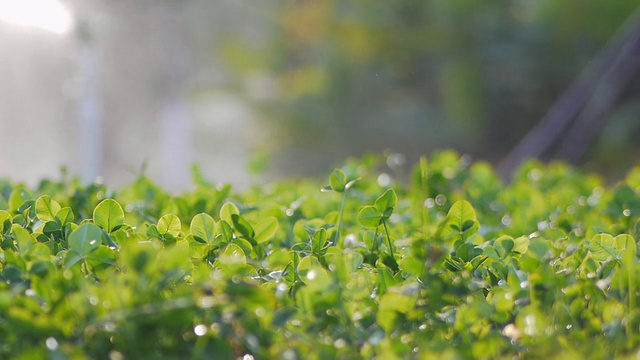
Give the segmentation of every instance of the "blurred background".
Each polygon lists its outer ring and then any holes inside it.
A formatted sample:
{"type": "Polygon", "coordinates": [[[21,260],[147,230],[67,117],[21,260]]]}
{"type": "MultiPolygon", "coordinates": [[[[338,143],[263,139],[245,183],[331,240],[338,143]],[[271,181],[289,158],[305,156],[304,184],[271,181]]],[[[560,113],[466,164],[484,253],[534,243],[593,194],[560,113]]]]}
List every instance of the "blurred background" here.
{"type": "Polygon", "coordinates": [[[173,192],[187,189],[191,182],[191,164],[197,164],[205,177],[215,182],[231,182],[238,188],[280,177],[327,175],[348,157],[390,151],[404,154],[408,165],[436,149],[453,149],[493,163],[506,175],[521,158],[564,159],[615,178],[640,159],[640,33],[639,0],[516,0],[494,1],[460,0],[356,0],[347,2],[326,0],[180,0],[0,0],[0,176],[33,184],[44,177],[59,178],[62,165],[88,182],[100,176],[110,187],[129,182],[143,172],[173,192]]]}

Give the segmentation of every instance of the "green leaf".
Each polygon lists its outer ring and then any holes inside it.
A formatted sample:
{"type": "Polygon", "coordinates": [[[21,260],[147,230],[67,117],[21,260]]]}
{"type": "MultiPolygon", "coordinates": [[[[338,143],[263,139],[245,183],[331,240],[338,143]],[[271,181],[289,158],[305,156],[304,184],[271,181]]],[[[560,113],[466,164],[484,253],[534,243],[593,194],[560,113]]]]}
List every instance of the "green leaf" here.
{"type": "Polygon", "coordinates": [[[24,189],[20,188],[14,189],[9,197],[8,205],[10,213],[16,213],[29,197],[29,195],[24,189]]]}
{"type": "Polygon", "coordinates": [[[383,214],[374,206],[363,206],[358,213],[357,220],[360,225],[367,228],[377,228],[381,223],[383,214]]]}
{"type": "Polygon", "coordinates": [[[35,206],[36,214],[39,219],[44,222],[50,221],[54,221],[56,215],[61,208],[60,204],[54,200],[53,200],[47,195],[43,195],[36,200],[35,206]]]}
{"type": "Polygon", "coordinates": [[[159,232],[156,224],[152,224],[148,226],[146,233],[147,237],[161,239],[162,237],[162,236],[159,232]]]}
{"type": "Polygon", "coordinates": [[[107,267],[115,263],[115,251],[106,246],[101,246],[86,256],[86,261],[94,270],[107,267]]]}
{"type": "Polygon", "coordinates": [[[397,195],[393,189],[388,189],[379,197],[375,200],[374,206],[383,214],[388,218],[390,214],[390,210],[392,212],[397,202],[397,195]],[[389,215],[386,214],[389,212],[389,215]]]}
{"type": "Polygon", "coordinates": [[[234,227],[241,235],[247,239],[253,239],[255,235],[255,232],[253,228],[250,223],[241,216],[236,214],[231,215],[232,221],[234,227]]]}
{"type": "Polygon", "coordinates": [[[297,272],[300,277],[304,277],[309,270],[315,267],[318,267],[322,265],[319,262],[316,257],[312,256],[307,256],[302,258],[301,258],[297,265],[297,272]]]}
{"type": "Polygon", "coordinates": [[[83,260],[83,256],[74,251],[69,251],[64,254],[64,265],[66,269],[70,268],[74,265],[83,260]]]}
{"type": "Polygon", "coordinates": [[[385,267],[377,268],[378,277],[377,275],[377,284],[381,292],[383,293],[387,291],[387,289],[395,285],[396,285],[396,281],[393,277],[393,275],[389,269],[385,267]]]}
{"type": "Polygon", "coordinates": [[[466,243],[462,243],[456,251],[456,258],[457,258],[465,262],[470,262],[474,258],[482,254],[483,253],[482,249],[476,247],[472,244],[466,243]]]}
{"type": "Polygon", "coordinates": [[[295,277],[296,273],[293,264],[293,262],[289,262],[285,267],[282,274],[283,278],[287,284],[291,284],[295,281],[295,277]]]}
{"type": "Polygon", "coordinates": [[[12,222],[13,218],[10,213],[4,210],[0,210],[0,234],[5,234],[11,230],[12,222]]]}
{"type": "Polygon", "coordinates": [[[327,243],[327,234],[326,229],[322,228],[317,231],[316,231],[311,240],[312,250],[316,254],[320,253],[327,243]]]}
{"type": "Polygon", "coordinates": [[[321,266],[312,266],[301,279],[306,284],[310,291],[315,292],[319,292],[324,290],[328,288],[331,284],[331,277],[329,273],[321,266]]]}
{"type": "Polygon", "coordinates": [[[549,251],[549,247],[547,243],[543,240],[539,238],[532,238],[534,239],[530,239],[530,242],[528,248],[528,253],[529,253],[533,254],[535,258],[539,259],[543,259],[549,251]]]}
{"type": "Polygon", "coordinates": [[[72,209],[69,207],[65,207],[63,208],[62,208],[57,212],[55,216],[55,220],[60,226],[64,226],[64,225],[73,221],[74,219],[74,215],[72,209]]]}
{"type": "Polygon", "coordinates": [[[596,234],[593,238],[589,244],[589,249],[595,261],[605,261],[609,258],[617,259],[617,254],[616,248],[617,246],[616,241],[614,237],[608,234],[596,234]]]}
{"type": "Polygon", "coordinates": [[[491,245],[488,245],[483,248],[483,253],[487,256],[491,258],[496,260],[500,260],[502,258],[498,254],[495,248],[491,245]]]}
{"type": "Polygon", "coordinates": [[[397,314],[406,314],[410,311],[415,308],[416,299],[399,292],[390,291],[381,296],[378,313],[376,315],[376,319],[378,323],[385,331],[390,333],[394,331],[399,325],[400,318],[397,314]]]}
{"type": "Polygon", "coordinates": [[[225,243],[229,243],[234,237],[233,230],[231,226],[227,221],[223,220],[220,220],[217,225],[218,233],[222,234],[222,241],[225,243]]]}
{"type": "Polygon", "coordinates": [[[17,225],[13,225],[12,232],[14,233],[19,251],[20,254],[23,255],[36,243],[35,239],[32,237],[30,233],[19,225],[15,224],[17,225]]]}
{"type": "Polygon", "coordinates": [[[96,250],[100,247],[101,243],[102,232],[99,227],[91,223],[86,223],[81,225],[74,231],[70,234],[68,242],[70,249],[83,257],[96,250]]]}
{"type": "Polygon", "coordinates": [[[181,223],[179,217],[173,214],[167,214],[163,216],[158,220],[157,228],[159,233],[163,236],[169,235],[173,237],[173,238],[177,238],[180,233],[182,228],[181,223]]]}
{"type": "Polygon", "coordinates": [[[335,169],[330,176],[330,186],[333,191],[338,192],[340,193],[345,191],[348,180],[347,180],[346,176],[343,171],[339,169],[335,169]]]}
{"type": "Polygon", "coordinates": [[[57,240],[58,240],[62,238],[64,234],[62,228],[57,222],[53,221],[49,221],[44,224],[44,225],[42,229],[43,234],[44,234],[48,237],[54,236],[52,237],[57,240]]]}
{"type": "Polygon", "coordinates": [[[637,250],[636,243],[635,239],[631,236],[627,234],[621,234],[615,237],[616,242],[616,246],[618,257],[621,257],[623,253],[627,252],[631,252],[632,257],[635,257],[637,250]]]}
{"type": "Polygon", "coordinates": [[[349,276],[350,276],[355,273],[357,269],[361,266],[362,266],[364,259],[362,255],[360,253],[356,252],[350,252],[344,255],[344,261],[347,267],[347,272],[349,276]]]}
{"type": "Polygon", "coordinates": [[[228,265],[245,265],[247,262],[246,256],[244,252],[241,247],[235,244],[230,244],[219,254],[218,260],[221,264],[228,265]]]}
{"type": "Polygon", "coordinates": [[[209,244],[213,243],[215,238],[217,235],[216,227],[216,223],[214,219],[209,214],[205,213],[201,213],[195,216],[194,216],[190,224],[190,231],[194,238],[199,241],[209,244]]]}
{"type": "Polygon", "coordinates": [[[272,239],[275,235],[278,229],[279,224],[277,218],[270,216],[272,217],[267,217],[259,221],[254,227],[255,234],[254,238],[257,243],[263,243],[268,241],[272,239]]]}
{"type": "Polygon", "coordinates": [[[513,249],[515,245],[515,244],[512,238],[508,236],[502,236],[497,239],[496,240],[493,245],[500,258],[504,259],[505,258],[510,254],[513,249]]]}
{"type": "Polygon", "coordinates": [[[449,211],[440,231],[440,235],[445,239],[451,239],[454,243],[460,240],[464,241],[476,232],[478,231],[479,225],[476,219],[475,211],[470,203],[465,200],[460,200],[453,204],[449,211]]]}
{"type": "Polygon", "coordinates": [[[232,215],[239,215],[240,213],[238,207],[234,204],[230,202],[226,202],[228,203],[223,204],[220,210],[220,219],[225,221],[229,224],[233,224],[232,217],[232,215]]]}
{"type": "Polygon", "coordinates": [[[93,213],[93,222],[98,226],[104,229],[108,232],[114,231],[115,230],[124,224],[125,217],[124,212],[120,204],[116,200],[110,199],[105,199],[96,206],[93,213]]]}
{"type": "Polygon", "coordinates": [[[521,254],[527,251],[530,241],[530,239],[526,236],[521,236],[515,239],[514,240],[514,246],[513,251],[521,254]]]}

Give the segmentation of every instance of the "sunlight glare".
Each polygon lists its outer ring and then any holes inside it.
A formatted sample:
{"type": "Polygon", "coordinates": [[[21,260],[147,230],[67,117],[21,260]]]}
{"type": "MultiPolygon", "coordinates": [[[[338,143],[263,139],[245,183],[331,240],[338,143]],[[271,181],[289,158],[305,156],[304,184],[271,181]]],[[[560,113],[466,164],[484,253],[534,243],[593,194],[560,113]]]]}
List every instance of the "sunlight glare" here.
{"type": "Polygon", "coordinates": [[[63,34],[70,30],[72,21],[70,12],[57,0],[0,0],[0,20],[2,20],[16,24],[36,27],[59,34],[63,34]]]}

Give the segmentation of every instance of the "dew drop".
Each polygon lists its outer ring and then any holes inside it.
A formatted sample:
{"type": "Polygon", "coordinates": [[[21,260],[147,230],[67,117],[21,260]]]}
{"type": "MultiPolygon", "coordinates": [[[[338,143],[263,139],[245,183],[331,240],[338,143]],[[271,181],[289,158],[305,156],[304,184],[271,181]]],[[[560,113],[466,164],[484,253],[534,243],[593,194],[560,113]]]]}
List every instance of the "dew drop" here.
{"type": "Polygon", "coordinates": [[[123,360],[124,358],[123,354],[117,351],[114,350],[109,353],[109,359],[112,360],[123,360]]]}
{"type": "Polygon", "coordinates": [[[516,326],[516,325],[512,323],[505,326],[502,332],[504,336],[508,337],[511,339],[517,339],[521,337],[521,335],[520,331],[516,326]]]}
{"type": "Polygon", "coordinates": [[[461,156],[459,162],[463,167],[467,167],[471,164],[473,160],[472,156],[468,154],[465,154],[461,156]]]}
{"type": "Polygon", "coordinates": [[[444,177],[449,180],[453,179],[455,176],[455,170],[451,168],[447,168],[442,171],[444,177]]]}
{"type": "Polygon", "coordinates": [[[435,203],[440,206],[442,206],[446,204],[446,200],[447,200],[445,195],[441,194],[438,194],[435,199],[435,203]]]}
{"type": "Polygon", "coordinates": [[[283,359],[288,360],[294,360],[298,359],[295,352],[293,350],[289,349],[288,349],[284,351],[282,355],[283,359]]]}
{"type": "Polygon", "coordinates": [[[206,326],[202,324],[199,324],[194,327],[194,332],[196,336],[205,336],[208,330],[206,326]]]}
{"type": "Polygon", "coordinates": [[[352,316],[352,321],[358,321],[364,318],[363,314],[360,311],[356,311],[352,316]]]}
{"type": "Polygon", "coordinates": [[[357,238],[355,234],[347,234],[344,241],[344,247],[346,248],[350,248],[358,246],[358,243],[357,238]]]}
{"type": "Polygon", "coordinates": [[[307,274],[306,276],[308,280],[314,280],[317,276],[317,272],[314,270],[310,270],[307,274]]]}
{"type": "Polygon", "coordinates": [[[623,214],[625,217],[629,217],[631,215],[631,211],[629,209],[625,209],[623,210],[623,214]]]}
{"type": "Polygon", "coordinates": [[[390,185],[392,180],[390,176],[389,175],[385,173],[381,173],[378,177],[377,180],[378,184],[382,187],[386,187],[390,185]]]}
{"type": "Polygon", "coordinates": [[[89,244],[89,245],[93,246],[93,245],[97,244],[98,241],[95,239],[94,239],[90,241],[89,244]]]}
{"type": "Polygon", "coordinates": [[[48,337],[45,342],[47,349],[53,351],[57,350],[59,345],[56,339],[52,337],[48,337]]]}
{"type": "Polygon", "coordinates": [[[540,170],[538,169],[532,169],[528,174],[528,176],[529,180],[534,181],[538,181],[541,177],[542,174],[540,170]]]}
{"type": "Polygon", "coordinates": [[[428,208],[433,208],[435,206],[435,202],[434,199],[430,198],[429,198],[424,202],[424,206],[428,208]]]}
{"type": "Polygon", "coordinates": [[[198,299],[198,305],[202,308],[212,308],[215,303],[215,298],[212,296],[206,296],[198,299]]]}
{"type": "Polygon", "coordinates": [[[406,157],[402,154],[398,153],[392,153],[394,154],[390,154],[387,158],[387,164],[391,169],[396,168],[403,165],[406,161],[406,157]]]}

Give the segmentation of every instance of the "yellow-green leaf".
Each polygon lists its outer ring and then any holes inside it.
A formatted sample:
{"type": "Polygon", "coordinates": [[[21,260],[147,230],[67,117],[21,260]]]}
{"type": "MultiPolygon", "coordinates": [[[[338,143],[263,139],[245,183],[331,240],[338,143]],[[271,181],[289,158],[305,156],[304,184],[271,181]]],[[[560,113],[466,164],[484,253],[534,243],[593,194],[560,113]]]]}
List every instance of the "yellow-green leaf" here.
{"type": "Polygon", "coordinates": [[[124,224],[124,212],[120,204],[116,201],[112,199],[105,199],[96,206],[93,213],[93,222],[98,226],[104,229],[108,232],[115,230],[124,224]]]}

